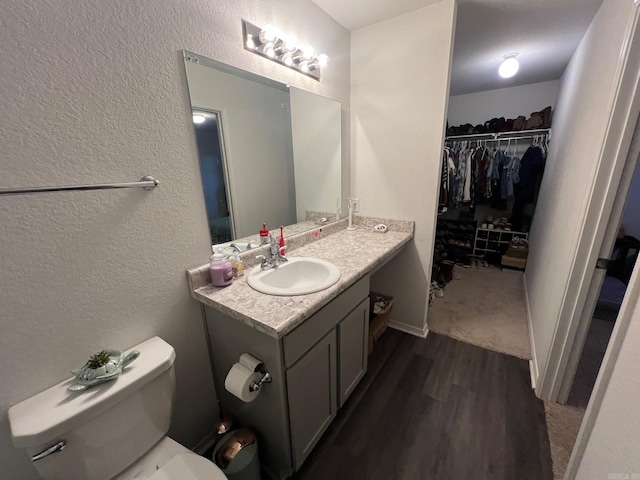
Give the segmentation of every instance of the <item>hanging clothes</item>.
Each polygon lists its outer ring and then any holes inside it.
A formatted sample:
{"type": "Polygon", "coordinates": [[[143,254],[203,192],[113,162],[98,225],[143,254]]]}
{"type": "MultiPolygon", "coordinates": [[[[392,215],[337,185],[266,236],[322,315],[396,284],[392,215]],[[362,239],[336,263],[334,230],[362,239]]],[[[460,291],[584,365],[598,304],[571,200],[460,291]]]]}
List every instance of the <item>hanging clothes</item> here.
{"type": "Polygon", "coordinates": [[[494,209],[504,211],[508,210],[508,200],[515,199],[514,215],[522,217],[525,204],[531,202],[537,190],[546,155],[547,135],[527,137],[533,139],[533,143],[521,160],[517,154],[518,139],[516,139],[516,149],[512,150],[510,143],[505,149],[499,146],[504,140],[498,138],[475,141],[464,140],[448,142],[443,151],[441,177],[440,182],[439,213],[458,208],[468,208],[470,213],[474,213],[478,204],[488,203],[494,209]],[[488,142],[497,142],[497,148],[487,146],[488,142]]]}
{"type": "Polygon", "coordinates": [[[520,162],[518,174],[518,183],[514,182],[514,195],[515,201],[512,211],[511,222],[515,230],[521,230],[524,218],[524,209],[527,204],[533,202],[537,191],[539,182],[544,172],[545,160],[545,155],[543,149],[538,145],[532,145],[526,151],[520,162]]]}

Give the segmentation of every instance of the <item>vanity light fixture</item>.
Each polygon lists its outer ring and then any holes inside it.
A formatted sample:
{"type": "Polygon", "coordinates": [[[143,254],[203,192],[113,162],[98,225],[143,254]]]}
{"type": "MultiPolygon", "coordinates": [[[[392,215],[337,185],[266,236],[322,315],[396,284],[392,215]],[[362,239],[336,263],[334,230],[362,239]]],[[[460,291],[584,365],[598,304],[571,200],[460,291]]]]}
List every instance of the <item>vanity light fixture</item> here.
{"type": "Polygon", "coordinates": [[[516,75],[519,69],[519,63],[516,57],[517,57],[518,53],[512,53],[504,56],[504,59],[500,66],[498,71],[499,75],[503,78],[510,78],[516,75]]]}
{"type": "Polygon", "coordinates": [[[245,49],[253,52],[320,81],[321,69],[327,66],[330,57],[323,53],[316,56],[313,46],[299,44],[296,38],[279,32],[274,26],[269,24],[261,28],[243,20],[243,36],[245,49]]]}

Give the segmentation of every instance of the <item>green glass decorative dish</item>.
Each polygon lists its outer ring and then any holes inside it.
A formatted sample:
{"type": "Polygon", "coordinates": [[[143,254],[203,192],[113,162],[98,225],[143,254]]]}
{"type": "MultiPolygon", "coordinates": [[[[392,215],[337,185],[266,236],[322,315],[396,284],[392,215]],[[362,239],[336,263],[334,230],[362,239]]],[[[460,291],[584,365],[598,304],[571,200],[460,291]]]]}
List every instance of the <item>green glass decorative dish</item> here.
{"type": "Polygon", "coordinates": [[[116,379],[122,373],[123,369],[136,359],[140,355],[140,351],[134,350],[125,355],[121,350],[106,349],[91,356],[89,360],[80,368],[71,372],[74,376],[73,383],[66,388],[71,391],[81,391],[95,385],[116,379]]]}

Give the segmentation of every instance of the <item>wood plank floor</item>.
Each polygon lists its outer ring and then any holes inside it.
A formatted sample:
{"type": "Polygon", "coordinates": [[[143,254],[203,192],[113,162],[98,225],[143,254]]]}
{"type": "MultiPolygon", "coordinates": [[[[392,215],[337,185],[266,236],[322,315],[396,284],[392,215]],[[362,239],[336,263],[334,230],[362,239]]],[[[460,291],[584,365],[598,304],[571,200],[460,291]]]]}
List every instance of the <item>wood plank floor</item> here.
{"type": "Polygon", "coordinates": [[[368,372],[303,466],[292,478],[299,480],[323,479],[378,480],[449,479],[544,480],[553,478],[543,402],[536,398],[531,388],[527,361],[494,352],[431,333],[425,340],[389,329],[376,345],[375,353],[370,357],[368,372]]]}

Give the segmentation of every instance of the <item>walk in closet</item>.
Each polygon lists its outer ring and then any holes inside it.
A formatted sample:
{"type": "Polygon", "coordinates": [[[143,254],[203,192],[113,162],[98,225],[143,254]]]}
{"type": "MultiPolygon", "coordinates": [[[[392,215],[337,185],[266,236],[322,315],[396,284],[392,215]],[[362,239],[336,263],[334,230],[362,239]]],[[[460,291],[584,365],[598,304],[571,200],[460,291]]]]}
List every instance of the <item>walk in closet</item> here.
{"type": "Polygon", "coordinates": [[[551,135],[549,128],[539,130],[448,136],[443,151],[438,218],[434,262],[434,281],[441,283],[450,280],[446,265],[453,263],[464,267],[480,263],[481,266],[502,265],[502,258],[509,250],[526,249],[529,229],[532,220],[551,135]]]}

